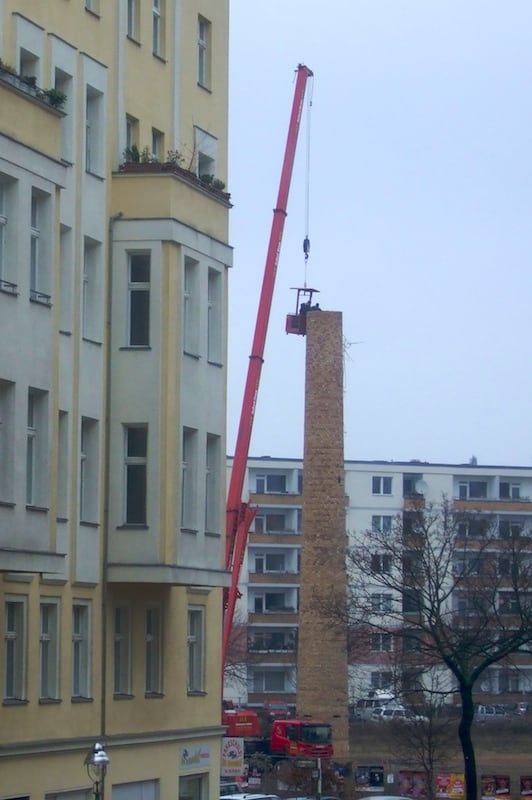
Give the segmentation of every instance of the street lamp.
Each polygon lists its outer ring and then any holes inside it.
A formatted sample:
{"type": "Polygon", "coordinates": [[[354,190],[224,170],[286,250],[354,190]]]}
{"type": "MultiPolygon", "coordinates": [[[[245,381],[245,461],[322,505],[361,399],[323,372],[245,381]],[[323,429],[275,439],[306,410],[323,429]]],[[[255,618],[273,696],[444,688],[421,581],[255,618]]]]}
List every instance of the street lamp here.
{"type": "Polygon", "coordinates": [[[88,753],[84,762],[86,766],[88,775],[93,785],[93,792],[94,800],[103,800],[103,786],[105,776],[109,762],[109,758],[106,753],[103,744],[96,742],[88,753]]]}

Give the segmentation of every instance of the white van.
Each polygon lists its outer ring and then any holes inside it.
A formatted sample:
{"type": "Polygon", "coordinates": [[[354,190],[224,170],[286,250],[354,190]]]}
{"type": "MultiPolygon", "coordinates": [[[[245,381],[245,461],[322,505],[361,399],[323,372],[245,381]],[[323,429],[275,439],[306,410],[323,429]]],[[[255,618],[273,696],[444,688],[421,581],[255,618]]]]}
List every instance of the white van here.
{"type": "Polygon", "coordinates": [[[393,694],[381,690],[377,690],[366,697],[358,700],[354,708],[354,718],[365,721],[372,719],[373,712],[379,708],[394,702],[395,698],[393,694]]]}

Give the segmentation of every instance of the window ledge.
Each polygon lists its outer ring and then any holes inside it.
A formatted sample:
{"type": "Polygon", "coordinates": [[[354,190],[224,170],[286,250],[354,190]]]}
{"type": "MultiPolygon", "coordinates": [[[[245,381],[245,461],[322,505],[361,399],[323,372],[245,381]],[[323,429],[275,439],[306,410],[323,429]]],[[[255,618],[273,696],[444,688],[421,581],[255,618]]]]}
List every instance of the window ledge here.
{"type": "Polygon", "coordinates": [[[13,698],[4,698],[2,702],[2,706],[24,706],[29,704],[29,699],[13,698]]]}
{"type": "Polygon", "coordinates": [[[85,11],[90,15],[94,17],[100,21],[101,15],[92,9],[91,9],[86,6],[85,7],[85,11]]]}
{"type": "Polygon", "coordinates": [[[95,528],[99,528],[100,527],[100,523],[98,522],[94,522],[86,520],[81,519],[79,522],[80,526],[87,527],[95,528]]]}
{"type": "Polygon", "coordinates": [[[19,293],[17,284],[12,283],[3,279],[0,279],[0,291],[4,294],[9,295],[13,297],[18,297],[19,293]]]}
{"type": "Polygon", "coordinates": [[[16,503],[11,501],[8,501],[0,500],[0,507],[13,508],[15,508],[16,507],[16,503]]]}
{"type": "Polygon", "coordinates": [[[116,526],[117,531],[118,530],[130,529],[135,530],[149,530],[149,526],[144,523],[124,523],[124,524],[116,526]]]}
{"type": "Polygon", "coordinates": [[[155,58],[165,64],[167,63],[167,59],[158,53],[154,52],[152,54],[154,58],[155,58]]]}
{"type": "Polygon", "coordinates": [[[93,703],[94,701],[95,700],[91,697],[77,696],[72,696],[71,699],[71,703],[76,704],[89,703],[93,703]]]}
{"type": "Polygon", "coordinates": [[[184,527],[181,527],[181,533],[196,535],[198,534],[198,530],[196,529],[184,527]]]}
{"type": "Polygon", "coordinates": [[[39,698],[38,702],[40,706],[41,705],[56,705],[61,704],[62,700],[59,698],[39,698]]]}
{"type": "Polygon", "coordinates": [[[59,332],[61,335],[68,336],[72,336],[72,332],[68,330],[60,329],[59,332]]]}
{"type": "Polygon", "coordinates": [[[30,290],[30,298],[29,296],[30,303],[33,303],[37,305],[44,306],[48,308],[52,308],[51,296],[45,293],[34,290],[30,290]]]}
{"type": "Polygon", "coordinates": [[[215,360],[207,359],[207,363],[213,366],[220,368],[224,366],[223,363],[215,360]]]}
{"type": "Polygon", "coordinates": [[[113,695],[113,699],[119,701],[126,700],[130,700],[134,699],[135,696],[133,694],[123,693],[114,693],[113,695]]]}
{"type": "Polygon", "coordinates": [[[212,94],[212,89],[210,88],[204,84],[198,81],[197,84],[198,87],[203,90],[210,94],[212,94]]]}
{"type": "Polygon", "coordinates": [[[121,351],[151,351],[153,348],[149,345],[125,345],[127,346],[122,346],[118,349],[121,351]]]}
{"type": "Polygon", "coordinates": [[[133,44],[139,47],[141,47],[141,42],[131,35],[129,34],[127,34],[127,40],[128,40],[133,44]]]}
{"type": "Polygon", "coordinates": [[[163,693],[157,692],[145,692],[144,696],[146,700],[147,699],[164,699],[165,695],[163,693]]]}
{"type": "Polygon", "coordinates": [[[105,181],[105,176],[98,173],[91,169],[86,168],[85,171],[86,174],[89,175],[102,182],[105,181]]]}
{"type": "Polygon", "coordinates": [[[82,340],[88,343],[93,344],[99,347],[103,346],[102,345],[102,341],[96,340],[86,336],[82,336],[82,340]]]}
{"type": "Polygon", "coordinates": [[[221,538],[221,534],[220,532],[210,531],[205,531],[205,536],[208,537],[217,538],[221,538]]]}
{"type": "Polygon", "coordinates": [[[184,355],[188,356],[197,360],[200,360],[201,356],[199,354],[188,351],[186,349],[182,352],[184,352],[184,355]]]}
{"type": "Polygon", "coordinates": [[[29,511],[39,513],[48,513],[49,509],[48,507],[41,507],[36,505],[30,504],[26,504],[26,510],[29,511]]]}
{"type": "Polygon", "coordinates": [[[191,689],[187,690],[187,695],[190,696],[199,697],[203,697],[207,696],[207,692],[203,690],[194,690],[191,689]]]}

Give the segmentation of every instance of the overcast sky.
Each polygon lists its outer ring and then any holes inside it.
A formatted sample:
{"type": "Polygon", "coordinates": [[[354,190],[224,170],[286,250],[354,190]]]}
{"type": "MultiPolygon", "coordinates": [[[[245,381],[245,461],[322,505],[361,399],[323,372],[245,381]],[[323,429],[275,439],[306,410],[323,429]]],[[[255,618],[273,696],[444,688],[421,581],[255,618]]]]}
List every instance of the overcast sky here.
{"type": "Polygon", "coordinates": [[[532,204],[532,0],[300,0],[231,0],[229,189],[233,202],[230,240],[236,251],[230,277],[228,453],[233,453],[285,143],[298,62],[314,70],[309,136],[307,111],[300,132],[252,438],[250,454],[300,458],[303,454],[305,339],[285,334],[285,315],[295,309],[296,297],[290,287],[307,285],[318,289],[321,308],[342,312],[345,343],[345,458],[467,462],[474,454],[481,464],[532,465],[531,407],[532,363],[531,309],[532,204]],[[305,271],[302,242],[306,232],[307,140],[310,144],[309,194],[311,255],[305,271]]]}

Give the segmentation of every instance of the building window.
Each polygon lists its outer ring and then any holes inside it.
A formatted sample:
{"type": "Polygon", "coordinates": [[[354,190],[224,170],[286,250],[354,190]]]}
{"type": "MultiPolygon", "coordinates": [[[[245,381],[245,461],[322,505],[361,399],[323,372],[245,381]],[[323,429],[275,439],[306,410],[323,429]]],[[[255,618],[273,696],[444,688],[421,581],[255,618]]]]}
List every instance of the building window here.
{"type": "Polygon", "coordinates": [[[189,428],[184,428],[182,440],[182,469],[181,492],[181,527],[195,530],[197,526],[196,517],[196,496],[197,484],[196,475],[197,471],[196,467],[197,463],[197,431],[189,428]]]}
{"type": "Polygon", "coordinates": [[[139,124],[138,119],[126,114],[126,149],[124,155],[126,161],[136,160],[132,156],[136,153],[138,161],[138,132],[139,124]]]}
{"type": "Polygon", "coordinates": [[[388,515],[372,515],[372,533],[384,533],[386,534],[391,533],[392,527],[392,523],[393,517],[388,515]]]}
{"type": "Polygon", "coordinates": [[[208,775],[192,775],[179,777],[179,782],[178,797],[183,798],[187,798],[187,800],[205,800],[205,798],[209,796],[208,775]]]}
{"type": "Polygon", "coordinates": [[[48,472],[47,467],[47,393],[31,388],[28,389],[27,406],[26,460],[26,504],[30,506],[45,505],[47,498],[47,493],[46,489],[48,472]]]}
{"type": "Polygon", "coordinates": [[[103,94],[92,86],[87,85],[86,90],[85,145],[85,171],[98,175],[103,172],[104,156],[103,152],[104,144],[103,103],[103,94]]]}
{"type": "Polygon", "coordinates": [[[206,453],[206,474],[205,497],[205,530],[209,532],[219,532],[221,527],[220,506],[220,437],[212,434],[207,434],[206,453]]]}
{"type": "Polygon", "coordinates": [[[114,694],[126,695],[130,694],[131,688],[131,677],[130,673],[131,657],[130,630],[130,613],[128,608],[124,607],[116,607],[114,611],[114,670],[113,674],[114,680],[114,694]]]}
{"type": "Polygon", "coordinates": [[[125,426],[125,523],[133,525],[146,525],[147,521],[147,455],[148,433],[147,425],[125,426]]]}
{"type": "Polygon", "coordinates": [[[145,650],[145,690],[146,694],[160,694],[162,690],[161,657],[162,638],[161,633],[161,612],[159,607],[151,607],[146,609],[145,650]]]}
{"type": "Polygon", "coordinates": [[[392,611],[392,595],[388,593],[373,593],[371,596],[371,608],[372,612],[377,613],[388,613],[392,611]]]}
{"type": "Polygon", "coordinates": [[[499,484],[499,499],[509,499],[516,500],[520,499],[520,483],[513,483],[505,481],[501,481],[499,484]]]}
{"type": "Polygon", "coordinates": [[[101,249],[100,243],[85,236],[84,245],[82,299],[82,334],[83,338],[93,341],[101,342],[103,338],[103,289],[102,282],[101,249]]]}
{"type": "Polygon", "coordinates": [[[26,695],[25,689],[26,673],[26,600],[13,598],[7,600],[5,604],[4,643],[4,699],[9,700],[24,700],[26,695]]]}
{"type": "Polygon", "coordinates": [[[72,696],[86,698],[90,697],[90,606],[86,603],[74,603],[72,609],[72,696]]]}
{"type": "Polygon", "coordinates": [[[393,676],[391,672],[387,671],[376,671],[371,673],[370,677],[370,681],[372,689],[389,689],[393,684],[393,676]]]}
{"type": "Polygon", "coordinates": [[[252,672],[251,680],[253,692],[278,692],[282,693],[286,691],[285,686],[285,672],[280,670],[259,670],[257,669],[252,672]]]}
{"type": "Polygon", "coordinates": [[[197,175],[201,178],[212,178],[216,177],[217,171],[217,154],[218,144],[217,139],[206,131],[198,127],[194,127],[195,145],[195,151],[197,155],[197,175]]]}
{"type": "Polygon", "coordinates": [[[0,471],[0,500],[12,501],[13,497],[14,465],[14,425],[15,403],[15,383],[0,379],[0,463],[2,467],[0,471]]]}
{"type": "Polygon", "coordinates": [[[188,612],[188,630],[187,639],[188,655],[187,688],[188,692],[204,692],[204,670],[205,658],[204,649],[205,645],[204,624],[204,609],[189,607],[188,612]]]}
{"type": "Polygon", "coordinates": [[[30,227],[30,297],[32,301],[50,305],[51,297],[49,292],[50,280],[50,271],[47,265],[49,260],[48,243],[48,228],[49,224],[48,211],[48,197],[33,188],[31,196],[30,227]]]}
{"type": "Polygon", "coordinates": [[[128,308],[129,312],[128,341],[128,346],[149,346],[150,340],[150,254],[134,254],[129,254],[128,308]]]}
{"type": "Polygon", "coordinates": [[[370,641],[370,648],[372,652],[392,652],[392,638],[391,634],[381,633],[375,633],[371,634],[370,641]]]}
{"type": "Polygon", "coordinates": [[[153,54],[162,57],[164,53],[163,48],[163,4],[164,0],[152,0],[152,40],[153,54]]]}
{"type": "Polygon", "coordinates": [[[459,499],[487,499],[487,481],[460,481],[459,486],[459,499]]]}
{"type": "Polygon", "coordinates": [[[184,265],[183,318],[183,346],[184,352],[194,355],[199,355],[199,331],[200,327],[198,278],[199,266],[198,262],[185,256],[184,265]]]}
{"type": "Polygon", "coordinates": [[[207,328],[207,357],[209,361],[219,364],[222,360],[222,308],[221,285],[221,274],[217,271],[209,269],[208,274],[208,305],[207,328]]]}
{"type": "Polygon", "coordinates": [[[58,423],[58,464],[57,487],[57,515],[59,519],[65,519],[68,517],[69,483],[69,421],[68,412],[59,410],[58,423]]]}
{"type": "Polygon", "coordinates": [[[85,6],[86,10],[93,12],[95,14],[99,14],[100,9],[99,6],[99,0],[85,0],[85,6]]]}
{"type": "Polygon", "coordinates": [[[164,134],[160,131],[152,127],[152,156],[153,160],[160,162],[165,160],[164,145],[164,134]]]}
{"type": "Polygon", "coordinates": [[[378,574],[390,574],[392,566],[392,559],[391,555],[385,554],[371,554],[371,572],[378,574]]]}
{"type": "Polygon", "coordinates": [[[519,538],[523,533],[523,524],[521,520],[513,519],[508,519],[500,518],[499,523],[498,530],[500,538],[506,539],[519,538]]]}
{"type": "Polygon", "coordinates": [[[268,533],[285,532],[287,531],[287,527],[285,515],[281,513],[270,513],[268,514],[260,514],[255,517],[254,531],[257,533],[268,533]]]}
{"type": "Polygon", "coordinates": [[[5,175],[0,175],[0,290],[7,293],[16,294],[17,290],[17,278],[18,260],[15,256],[15,250],[16,240],[14,241],[15,230],[14,226],[15,216],[15,210],[17,206],[17,182],[5,175]],[[12,224],[8,221],[11,216],[12,224]]]}
{"type": "Polygon", "coordinates": [[[375,494],[392,495],[392,477],[372,476],[372,493],[375,494]]]}
{"type": "Polygon", "coordinates": [[[40,681],[39,698],[44,699],[56,699],[58,695],[59,649],[59,606],[57,600],[43,600],[40,605],[40,681]]]}
{"type": "Polygon", "coordinates": [[[419,490],[423,483],[423,474],[409,474],[405,473],[403,476],[403,497],[411,497],[422,496],[423,492],[419,490]]]}
{"type": "Polygon", "coordinates": [[[127,35],[131,38],[137,40],[139,39],[139,0],[127,0],[127,35]]]}
{"type": "Polygon", "coordinates": [[[458,520],[457,525],[457,534],[459,538],[467,538],[476,539],[485,537],[489,527],[489,520],[478,517],[470,517],[472,518],[458,520]]]}
{"type": "Polygon", "coordinates": [[[282,474],[270,474],[266,475],[256,475],[256,493],[260,494],[271,493],[283,494],[287,493],[286,484],[286,476],[282,474]]]}
{"type": "Polygon", "coordinates": [[[198,83],[205,88],[210,88],[211,82],[211,23],[200,15],[198,18],[198,83]]]}
{"type": "Polygon", "coordinates": [[[98,424],[96,420],[83,417],[81,422],[80,445],[80,520],[87,522],[96,522],[98,518],[98,424]]]}
{"type": "Polygon", "coordinates": [[[60,331],[70,333],[72,329],[73,287],[73,249],[72,230],[62,224],[60,234],[60,331]]]}
{"type": "Polygon", "coordinates": [[[7,247],[7,221],[6,208],[7,204],[6,199],[7,193],[5,185],[0,182],[0,288],[3,290],[8,290],[11,285],[5,279],[7,271],[7,261],[6,257],[7,247]]]}

